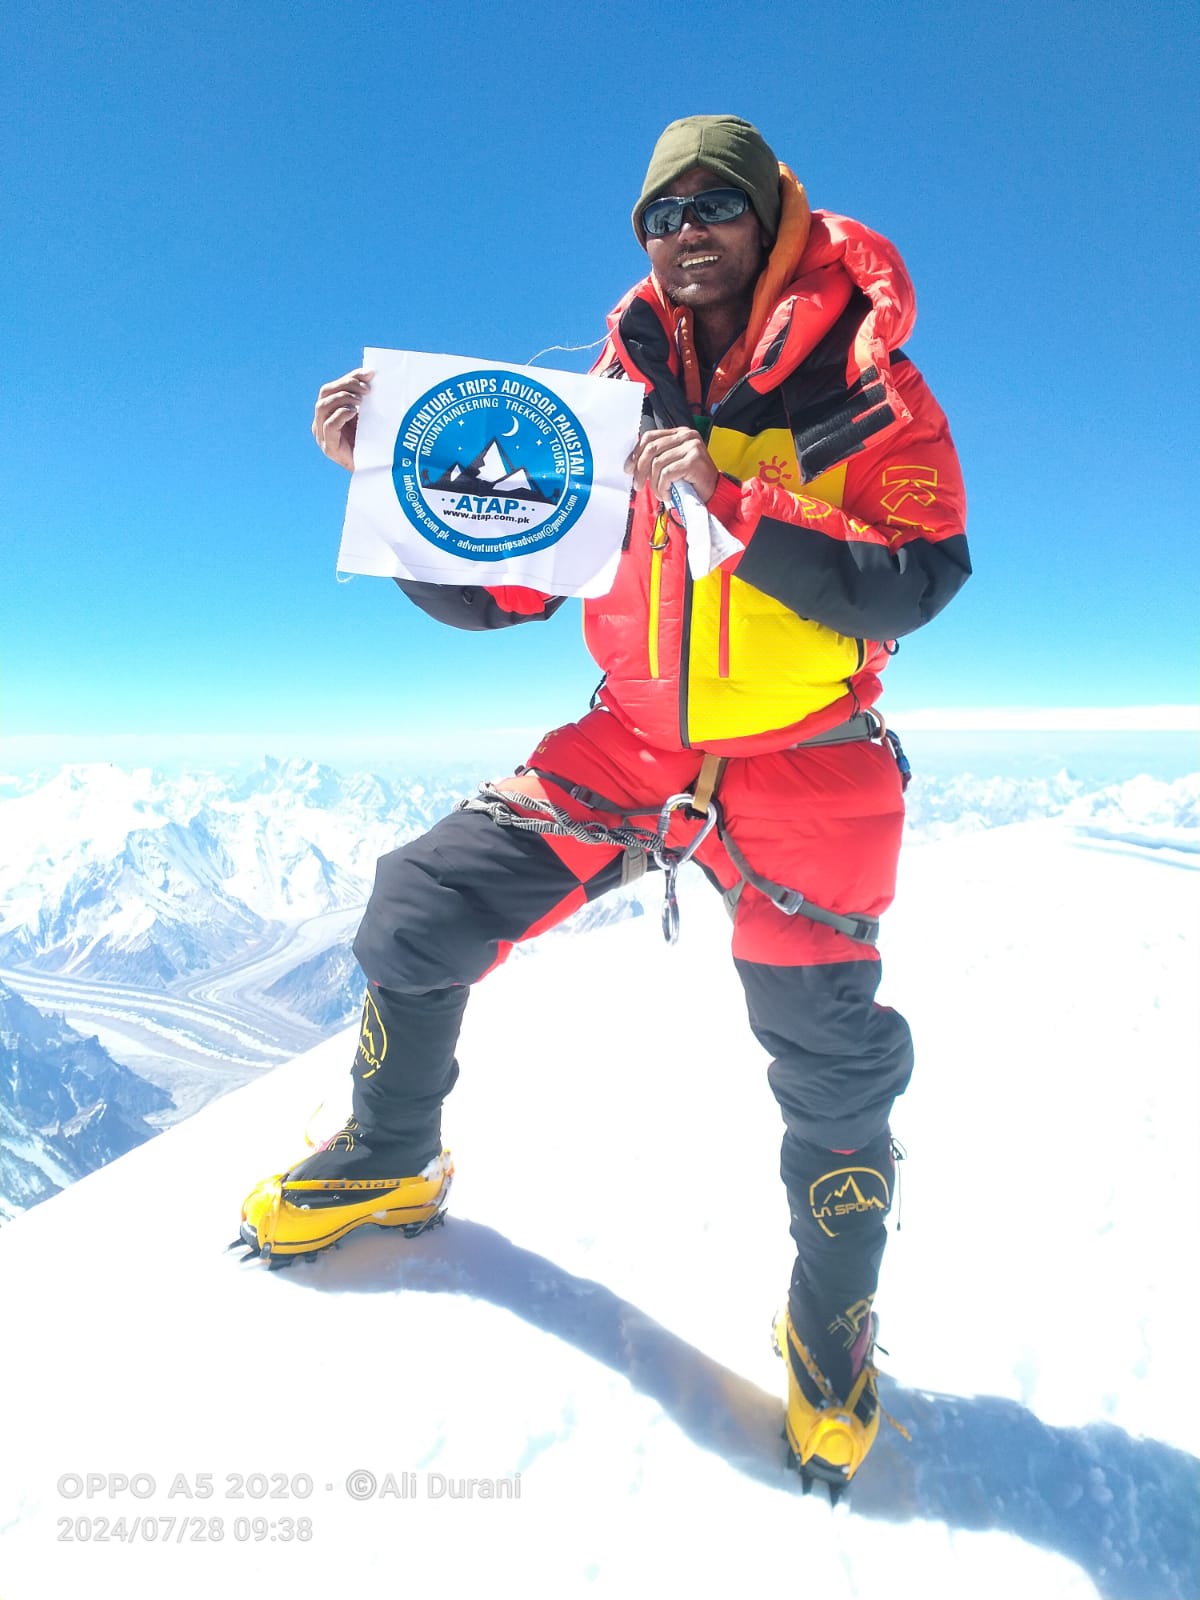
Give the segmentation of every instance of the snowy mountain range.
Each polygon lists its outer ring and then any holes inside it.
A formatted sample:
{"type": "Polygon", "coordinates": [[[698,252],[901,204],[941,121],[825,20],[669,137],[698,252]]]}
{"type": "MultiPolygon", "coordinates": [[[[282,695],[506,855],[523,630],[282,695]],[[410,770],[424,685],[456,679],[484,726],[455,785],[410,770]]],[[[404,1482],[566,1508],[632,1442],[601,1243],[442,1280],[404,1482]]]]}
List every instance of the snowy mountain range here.
{"type": "Polygon", "coordinates": [[[0,966],[154,987],[221,966],[261,944],[278,928],[364,903],[378,856],[421,831],[464,791],[446,783],[432,787],[415,780],[402,789],[370,775],[347,778],[314,763],[269,761],[248,778],[164,777],[144,768],[130,773],[115,767],[70,767],[0,802],[0,834],[6,841],[0,868],[0,966]]]}
{"type": "Polygon", "coordinates": [[[966,774],[914,781],[907,794],[907,833],[910,840],[925,841],[960,833],[1016,824],[1042,817],[1060,817],[1080,829],[1113,838],[1125,832],[1143,844],[1153,840],[1185,850],[1200,848],[1200,773],[1166,781],[1144,774],[1117,783],[1094,786],[1065,769],[1050,777],[1036,777],[966,774]]]}
{"type": "MultiPolygon", "coordinates": [[[[318,763],[268,761],[247,776],[168,775],[109,766],[71,767],[0,790],[0,976],[9,988],[5,1037],[12,1047],[40,1051],[53,1033],[64,1049],[111,1051],[111,1090],[61,1103],[0,1096],[0,1206],[14,1214],[147,1136],[141,1117],[150,1110],[161,1127],[346,1024],[361,1003],[361,977],[350,951],[351,933],[370,889],[376,857],[420,832],[474,786],[466,773],[391,780],[371,775],[344,776],[318,763]]],[[[927,846],[975,832],[1055,817],[1081,841],[1125,843],[1188,862],[1200,852],[1200,774],[1167,781],[1144,776],[1097,788],[1063,771],[1048,777],[951,775],[919,778],[909,790],[909,838],[927,846]]],[[[583,910],[559,936],[568,936],[657,909],[658,881],[653,879],[583,910]]]]}
{"type": "MultiPolygon", "coordinates": [[[[0,799],[0,967],[165,989],[178,979],[218,968],[259,947],[280,929],[364,904],[378,857],[419,833],[475,786],[468,776],[394,784],[371,774],[346,777],[316,763],[268,761],[248,778],[224,779],[211,775],[168,778],[148,770],[75,766],[0,799]]],[[[909,793],[909,833],[917,841],[1060,814],[1079,827],[1107,834],[1127,832],[1185,849],[1200,836],[1200,775],[1166,782],[1145,776],[1095,791],[1065,771],[1054,778],[957,777],[915,781],[909,793]]],[[[337,962],[300,1003],[301,1014],[321,1023],[346,1018],[329,1008],[345,974],[337,962]]]]}
{"type": "Polygon", "coordinates": [[[95,1038],[84,1038],[58,1017],[46,1017],[0,982],[0,1221],[6,1220],[143,1142],[158,1130],[143,1119],[172,1105],[168,1094],[114,1061],[95,1038]]]}

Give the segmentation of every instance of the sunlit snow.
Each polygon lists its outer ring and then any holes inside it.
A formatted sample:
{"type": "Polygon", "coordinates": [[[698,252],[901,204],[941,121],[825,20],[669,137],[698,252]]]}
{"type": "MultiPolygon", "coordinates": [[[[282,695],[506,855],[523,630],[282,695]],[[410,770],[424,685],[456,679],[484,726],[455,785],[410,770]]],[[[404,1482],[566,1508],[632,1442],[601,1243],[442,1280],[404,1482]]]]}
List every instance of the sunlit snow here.
{"type": "Polygon", "coordinates": [[[225,1251],[249,1183],[297,1158],[315,1105],[337,1123],[354,1036],[342,1033],[0,1229],[8,1312],[0,1336],[6,1390],[0,1458],[0,1592],[6,1600],[64,1600],[97,1590],[135,1597],[292,1592],[603,1594],[722,1593],[987,1600],[1193,1596],[1196,1591],[1199,1417],[1186,1357],[1197,1107],[1197,855],[1081,831],[1059,817],[917,845],[906,852],[900,898],[886,925],[885,998],[907,1011],[919,1042],[919,1072],[894,1121],[909,1154],[879,1297],[888,1407],[914,1434],[910,1445],[886,1425],[846,1507],[802,1499],[781,1464],[782,1372],[767,1339],[791,1258],[777,1162],[778,1118],[729,963],[723,911],[699,878],[682,881],[683,937],[668,951],[651,915],[543,945],[482,984],[471,1004],[445,1130],[459,1170],[447,1225],[414,1242],[365,1229],[328,1255],[279,1273],[225,1251]],[[90,1473],[154,1479],[150,1495],[76,1491],[90,1473]],[[519,1498],[465,1498],[471,1478],[520,1488],[519,1498]],[[172,1486],[212,1473],[213,1497],[190,1500],[172,1486]],[[310,1519],[311,1540],[282,1542],[285,1517],[310,1519]],[[352,1499],[347,1481],[373,1474],[373,1497],[352,1499]]]}

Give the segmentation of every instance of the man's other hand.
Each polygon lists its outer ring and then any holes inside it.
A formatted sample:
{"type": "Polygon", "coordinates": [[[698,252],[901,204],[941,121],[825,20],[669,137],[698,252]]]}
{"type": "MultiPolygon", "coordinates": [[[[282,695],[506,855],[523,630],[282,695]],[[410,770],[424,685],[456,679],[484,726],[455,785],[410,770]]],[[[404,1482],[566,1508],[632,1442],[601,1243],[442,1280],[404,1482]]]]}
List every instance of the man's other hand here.
{"type": "Polygon", "coordinates": [[[683,481],[690,483],[702,501],[708,502],[717,486],[719,473],[699,433],[692,428],[652,429],[643,434],[624,467],[633,474],[634,490],[639,490],[648,482],[655,497],[664,502],[669,498],[671,485],[683,481]]]}
{"type": "Polygon", "coordinates": [[[319,447],[326,456],[351,472],[354,466],[353,453],[360,402],[369,390],[374,371],[359,368],[322,386],[317,399],[312,426],[313,435],[319,447]]]}

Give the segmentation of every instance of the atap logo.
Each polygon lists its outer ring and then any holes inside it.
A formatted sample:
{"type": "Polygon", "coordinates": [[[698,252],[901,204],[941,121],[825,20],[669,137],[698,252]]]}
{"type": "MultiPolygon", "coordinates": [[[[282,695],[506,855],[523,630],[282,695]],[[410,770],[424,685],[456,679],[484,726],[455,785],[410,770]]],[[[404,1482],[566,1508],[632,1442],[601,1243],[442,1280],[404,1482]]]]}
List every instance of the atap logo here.
{"type": "Polygon", "coordinates": [[[398,431],[393,459],[393,481],[399,504],[412,526],[428,541],[475,561],[495,561],[517,553],[532,553],[558,543],[583,512],[592,488],[592,457],[589,443],[575,415],[549,387],[516,373],[480,369],[462,374],[423,394],[407,412],[398,431]]]}

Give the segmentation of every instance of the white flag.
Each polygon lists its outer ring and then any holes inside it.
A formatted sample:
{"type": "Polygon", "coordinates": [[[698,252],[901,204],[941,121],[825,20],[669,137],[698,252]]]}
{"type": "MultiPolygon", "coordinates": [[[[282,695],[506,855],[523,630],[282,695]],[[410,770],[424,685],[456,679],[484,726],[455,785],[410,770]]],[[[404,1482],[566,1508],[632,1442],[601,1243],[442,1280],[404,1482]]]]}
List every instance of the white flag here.
{"type": "Polygon", "coordinates": [[[355,459],[338,561],[338,571],[454,585],[524,585],[555,595],[594,596],[606,593],[613,581],[627,522],[631,481],[623,466],[636,443],[644,392],[639,384],[451,356],[367,348],[363,365],[376,374],[359,413],[355,459]]]}

